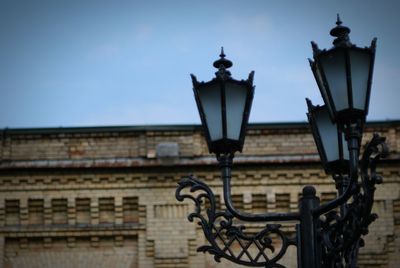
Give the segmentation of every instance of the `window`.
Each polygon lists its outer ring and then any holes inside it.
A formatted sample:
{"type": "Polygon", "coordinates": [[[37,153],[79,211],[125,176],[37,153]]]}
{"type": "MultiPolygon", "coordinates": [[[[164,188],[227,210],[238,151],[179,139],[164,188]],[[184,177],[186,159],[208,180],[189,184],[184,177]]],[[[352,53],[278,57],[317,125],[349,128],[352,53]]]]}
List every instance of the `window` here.
{"type": "Polygon", "coordinates": [[[282,193],[277,193],[275,197],[276,203],[276,211],[279,212],[289,212],[290,208],[290,194],[282,193]]]}
{"type": "Polygon", "coordinates": [[[68,222],[68,203],[67,199],[53,199],[52,202],[52,214],[53,224],[67,224],[68,222]]]}
{"type": "Polygon", "coordinates": [[[123,200],[123,222],[125,223],[129,223],[138,222],[139,217],[138,212],[138,197],[124,197],[123,200]]]}
{"type": "Polygon", "coordinates": [[[5,224],[8,225],[17,225],[20,223],[19,219],[19,215],[20,205],[19,200],[5,200],[5,224]]]}
{"type": "Polygon", "coordinates": [[[28,220],[29,224],[34,225],[40,225],[44,223],[44,203],[43,199],[29,199],[28,202],[28,220]]]}
{"type": "Polygon", "coordinates": [[[114,202],[114,198],[99,198],[99,223],[101,224],[110,223],[114,223],[114,217],[115,211],[114,202]]]}
{"type": "Polygon", "coordinates": [[[88,198],[79,198],[75,200],[76,206],[76,223],[79,224],[90,224],[90,218],[91,220],[90,213],[90,199],[88,198]]]}
{"type": "Polygon", "coordinates": [[[243,195],[232,195],[232,202],[235,208],[235,209],[242,210],[244,209],[244,206],[243,195]]]}
{"type": "Polygon", "coordinates": [[[253,213],[265,213],[267,210],[267,199],[266,194],[253,194],[252,197],[252,209],[253,213]]]}

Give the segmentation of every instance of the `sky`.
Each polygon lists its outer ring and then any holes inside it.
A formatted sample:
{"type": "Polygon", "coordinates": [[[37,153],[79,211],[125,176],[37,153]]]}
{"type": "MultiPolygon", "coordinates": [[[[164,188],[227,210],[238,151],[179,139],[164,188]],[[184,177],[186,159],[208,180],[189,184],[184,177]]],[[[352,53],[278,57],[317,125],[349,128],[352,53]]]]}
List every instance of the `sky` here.
{"type": "Polygon", "coordinates": [[[316,104],[323,104],[307,59],[312,57],[310,41],[316,41],[320,48],[331,48],[333,39],[328,32],[335,26],[336,14],[340,13],[343,24],[351,28],[350,38],[353,43],[361,47],[369,46],[374,36],[378,39],[373,82],[368,120],[400,120],[400,55],[399,51],[400,1],[345,0],[331,1],[290,1],[286,0],[220,1],[122,1],[0,0],[0,128],[98,126],[173,124],[198,124],[200,121],[193,95],[190,73],[195,74],[199,80],[207,81],[213,78],[215,70],[212,66],[223,46],[228,59],[234,63],[230,70],[234,79],[246,79],[251,71],[255,71],[254,83],[256,87],[250,122],[306,122],[306,96],[316,104]]]}

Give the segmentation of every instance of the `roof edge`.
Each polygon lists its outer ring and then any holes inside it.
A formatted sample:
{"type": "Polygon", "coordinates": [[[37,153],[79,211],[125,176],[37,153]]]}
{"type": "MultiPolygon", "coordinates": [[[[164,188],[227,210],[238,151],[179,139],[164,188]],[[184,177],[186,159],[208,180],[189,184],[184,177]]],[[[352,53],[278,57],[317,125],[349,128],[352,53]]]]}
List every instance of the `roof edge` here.
{"type": "MultiPolygon", "coordinates": [[[[201,130],[201,124],[161,124],[159,125],[136,125],[114,126],[99,126],[77,127],[60,127],[16,128],[6,128],[0,129],[3,135],[6,134],[48,134],[71,133],[82,133],[105,132],[127,132],[170,131],[194,131],[201,130]]],[[[308,128],[308,123],[304,121],[302,122],[263,122],[251,123],[248,125],[248,129],[283,129],[304,128],[308,128]]],[[[366,123],[366,127],[381,127],[400,126],[400,120],[383,120],[381,121],[370,121],[366,123]]]]}

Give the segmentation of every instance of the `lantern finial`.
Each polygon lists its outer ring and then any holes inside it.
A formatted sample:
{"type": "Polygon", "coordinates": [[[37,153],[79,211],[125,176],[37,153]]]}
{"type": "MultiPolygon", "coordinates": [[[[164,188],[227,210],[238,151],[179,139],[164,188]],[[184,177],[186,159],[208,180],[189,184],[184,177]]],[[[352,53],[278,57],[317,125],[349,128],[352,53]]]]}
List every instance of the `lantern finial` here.
{"type": "Polygon", "coordinates": [[[342,22],[343,23],[340,19],[340,17],[338,13],[337,15],[337,19],[336,24],[337,26],[332,29],[331,30],[330,32],[331,36],[336,37],[336,39],[334,39],[333,43],[335,47],[340,46],[348,46],[346,47],[352,46],[352,45],[349,38],[350,28],[346,27],[347,26],[342,26],[342,22]]]}
{"type": "Polygon", "coordinates": [[[226,54],[225,56],[223,47],[221,47],[221,51],[220,56],[221,58],[225,58],[226,54]]]}
{"type": "Polygon", "coordinates": [[[339,12],[337,15],[337,21],[336,23],[339,27],[342,23],[342,21],[340,19],[339,12]]]}
{"type": "Polygon", "coordinates": [[[221,47],[220,59],[216,60],[213,64],[214,67],[218,69],[220,69],[223,65],[224,69],[228,69],[229,68],[233,65],[231,61],[227,59],[225,59],[225,56],[223,47],[221,47]]]}

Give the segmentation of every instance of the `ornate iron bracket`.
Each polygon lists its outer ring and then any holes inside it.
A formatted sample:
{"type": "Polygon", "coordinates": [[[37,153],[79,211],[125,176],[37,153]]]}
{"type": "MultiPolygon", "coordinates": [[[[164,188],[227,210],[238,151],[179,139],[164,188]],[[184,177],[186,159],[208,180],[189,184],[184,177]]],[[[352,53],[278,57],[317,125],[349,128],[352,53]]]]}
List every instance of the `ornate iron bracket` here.
{"type": "Polygon", "coordinates": [[[375,133],[372,139],[365,147],[360,167],[361,182],[356,184],[352,191],[352,201],[348,203],[344,204],[344,209],[340,212],[333,210],[323,215],[318,232],[320,236],[322,244],[322,267],[333,267],[337,268],[346,267],[356,267],[359,248],[365,245],[362,236],[368,234],[368,226],[378,217],[376,213],[371,213],[374,199],[375,185],[382,183],[382,178],[376,174],[376,164],[379,159],[388,155],[388,149],[384,138],[375,133]]]}
{"type": "MultiPolygon", "coordinates": [[[[227,209],[223,211],[218,211],[215,196],[209,186],[194,177],[190,176],[179,181],[175,196],[178,201],[189,199],[193,201],[195,210],[188,215],[188,220],[192,222],[196,220],[201,227],[209,244],[198,247],[197,252],[207,252],[214,255],[214,259],[218,262],[223,258],[238,264],[257,267],[284,268],[282,264],[278,263],[286,253],[289,246],[297,246],[299,257],[303,250],[298,243],[298,235],[290,237],[281,230],[281,224],[267,224],[257,233],[247,231],[245,226],[239,224],[236,217],[227,209]]],[[[350,197],[343,200],[339,198],[330,202],[335,209],[341,207],[340,211],[332,210],[326,213],[319,209],[327,204],[320,205],[314,210],[308,210],[310,214],[317,223],[314,232],[317,238],[317,245],[314,254],[319,261],[316,267],[349,268],[355,268],[359,249],[364,243],[362,236],[368,234],[368,226],[377,218],[376,214],[371,213],[374,197],[375,185],[381,183],[382,179],[376,172],[377,161],[389,154],[384,138],[374,133],[373,138],[365,147],[360,164],[361,181],[354,184],[352,188],[350,197]]],[[[243,218],[255,222],[269,222],[277,218],[281,221],[300,221],[300,225],[306,225],[298,213],[287,214],[261,214],[253,218],[246,214],[241,214],[232,207],[235,213],[243,218]]],[[[224,186],[225,198],[230,195],[230,165],[225,165],[220,161],[224,186]]]]}
{"type": "Polygon", "coordinates": [[[188,199],[193,201],[195,205],[195,211],[188,215],[188,220],[192,222],[197,218],[198,222],[202,229],[209,244],[201,246],[196,250],[199,252],[207,252],[214,255],[214,259],[218,262],[223,258],[242,265],[273,268],[284,268],[284,266],[277,263],[283,256],[290,245],[296,245],[296,240],[292,238],[288,238],[281,230],[281,225],[277,224],[266,224],[262,230],[256,233],[246,233],[246,227],[242,225],[235,226],[234,221],[234,216],[228,211],[217,211],[215,197],[211,189],[204,183],[191,176],[181,180],[176,191],[176,197],[179,202],[188,199]],[[278,250],[274,245],[273,240],[279,240],[280,247],[278,250]],[[181,193],[186,189],[195,194],[185,194],[181,193]],[[205,208],[204,204],[208,204],[210,206],[205,208]]]}

